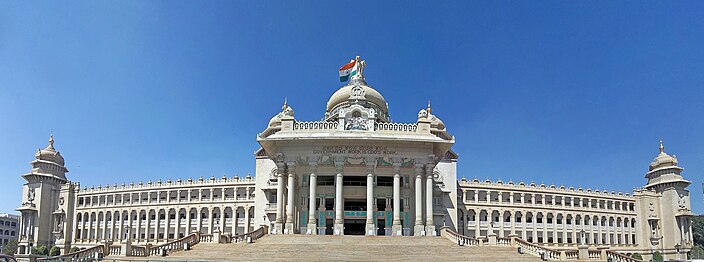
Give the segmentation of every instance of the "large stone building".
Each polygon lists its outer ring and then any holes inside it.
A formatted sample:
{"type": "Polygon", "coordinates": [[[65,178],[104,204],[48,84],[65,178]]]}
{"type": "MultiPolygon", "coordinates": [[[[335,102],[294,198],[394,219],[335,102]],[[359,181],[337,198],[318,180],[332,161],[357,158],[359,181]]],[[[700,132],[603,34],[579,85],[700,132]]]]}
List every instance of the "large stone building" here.
{"type": "Polygon", "coordinates": [[[297,121],[292,107],[285,103],[281,111],[272,118],[257,139],[261,147],[255,154],[256,177],[178,179],[143,183],[86,187],[67,180],[64,159],[54,147],[53,136],[47,148],[38,150],[30,172],[26,175],[21,208],[20,252],[26,253],[36,245],[57,245],[67,250],[71,245],[90,246],[105,241],[117,241],[129,234],[135,243],[158,243],[181,237],[193,231],[208,233],[241,234],[267,224],[273,234],[327,234],[334,235],[435,236],[442,226],[471,237],[479,237],[493,234],[518,236],[527,241],[557,248],[573,247],[580,243],[647,255],[659,250],[668,258],[675,258],[678,246],[683,253],[692,248],[691,217],[688,186],[690,182],[683,178],[676,158],[665,153],[663,146],[645,176],[647,183],[629,194],[579,188],[507,181],[457,180],[458,155],[452,149],[455,139],[429,105],[418,112],[416,123],[396,123],[391,120],[388,104],[380,93],[368,85],[363,74],[363,62],[358,61],[360,71],[330,97],[321,121],[297,121]]]}
{"type": "Polygon", "coordinates": [[[12,214],[0,214],[0,252],[2,252],[9,242],[18,239],[18,235],[19,223],[20,216],[12,214]]]}

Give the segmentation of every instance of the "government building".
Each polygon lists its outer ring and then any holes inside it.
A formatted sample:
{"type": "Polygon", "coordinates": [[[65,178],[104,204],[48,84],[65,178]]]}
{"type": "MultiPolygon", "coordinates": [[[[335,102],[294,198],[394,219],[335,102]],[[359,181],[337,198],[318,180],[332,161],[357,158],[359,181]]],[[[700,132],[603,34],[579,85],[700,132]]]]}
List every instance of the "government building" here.
{"type": "Polygon", "coordinates": [[[285,102],[280,112],[272,117],[257,138],[260,147],[255,154],[256,168],[254,177],[173,178],[164,180],[84,187],[65,176],[69,171],[63,157],[56,148],[52,135],[46,148],[37,150],[29,172],[24,175],[22,202],[17,210],[22,213],[19,229],[19,254],[25,254],[38,245],[59,246],[65,254],[73,247],[89,247],[130,238],[135,245],[156,245],[187,236],[192,232],[236,236],[265,227],[269,234],[332,235],[359,235],[398,237],[415,236],[436,237],[445,228],[468,238],[479,239],[489,236],[514,237],[536,245],[557,250],[575,248],[579,245],[608,248],[621,253],[640,253],[646,258],[659,251],[669,260],[693,247],[689,185],[676,158],[666,153],[662,144],[644,175],[645,180],[631,193],[510,181],[470,180],[457,177],[472,177],[477,174],[457,174],[458,154],[452,150],[455,138],[429,104],[418,112],[416,123],[397,123],[392,121],[388,105],[382,95],[367,83],[363,73],[365,62],[357,59],[348,82],[331,95],[320,121],[304,121],[296,118],[293,107],[285,102]]]}

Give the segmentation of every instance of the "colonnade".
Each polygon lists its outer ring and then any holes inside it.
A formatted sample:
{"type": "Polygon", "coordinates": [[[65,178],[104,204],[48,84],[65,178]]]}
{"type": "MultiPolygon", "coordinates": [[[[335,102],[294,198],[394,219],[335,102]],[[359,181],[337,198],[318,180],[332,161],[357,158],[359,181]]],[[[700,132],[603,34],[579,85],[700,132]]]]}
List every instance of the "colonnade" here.
{"type": "Polygon", "coordinates": [[[148,242],[152,243],[165,242],[185,236],[195,231],[210,235],[216,230],[226,234],[240,234],[252,231],[254,212],[254,207],[247,205],[242,206],[227,206],[185,207],[145,209],[113,210],[92,211],[88,212],[79,210],[76,215],[74,237],[76,243],[92,243],[107,240],[116,242],[126,238],[128,228],[133,242],[141,243],[148,242]]]}
{"type": "Polygon", "coordinates": [[[589,213],[565,211],[543,211],[530,208],[513,208],[509,210],[495,209],[480,209],[468,209],[461,211],[460,224],[466,225],[461,230],[463,234],[473,237],[486,236],[492,231],[500,237],[516,235],[530,242],[543,244],[578,245],[580,232],[585,232],[586,244],[595,245],[636,245],[636,215],[624,215],[589,213]]]}
{"type": "MultiPolygon", "coordinates": [[[[296,230],[294,223],[294,217],[296,189],[296,162],[285,163],[277,161],[277,170],[276,217],[273,233],[294,234],[296,230]],[[280,204],[284,202],[284,192],[286,192],[286,205],[280,204]],[[287,183],[284,182],[287,177],[287,183]]],[[[433,165],[415,164],[415,208],[414,235],[435,235],[435,227],[433,219],[433,165]]],[[[344,235],[344,195],[343,180],[344,174],[344,163],[336,162],[335,167],[335,180],[334,223],[333,231],[335,235],[344,235]]],[[[401,221],[401,175],[401,162],[396,162],[392,165],[393,175],[393,212],[392,235],[403,235],[401,221]]],[[[316,234],[316,207],[318,164],[314,162],[309,164],[309,175],[310,179],[309,192],[307,230],[306,234],[316,234]]],[[[374,181],[376,166],[368,164],[366,178],[366,235],[376,235],[374,221],[374,181]]],[[[376,164],[376,160],[367,162],[376,164]]]]}

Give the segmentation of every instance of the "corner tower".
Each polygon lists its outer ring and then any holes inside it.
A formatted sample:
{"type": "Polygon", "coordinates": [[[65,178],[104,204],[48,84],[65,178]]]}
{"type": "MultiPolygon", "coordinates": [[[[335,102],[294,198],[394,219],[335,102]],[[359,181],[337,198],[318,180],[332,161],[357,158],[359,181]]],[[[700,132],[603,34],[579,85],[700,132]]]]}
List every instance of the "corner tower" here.
{"type": "Polygon", "coordinates": [[[26,182],[23,186],[22,202],[21,207],[16,209],[22,213],[20,225],[18,254],[30,254],[31,248],[42,245],[51,246],[57,243],[59,233],[64,230],[65,214],[61,216],[57,212],[73,206],[66,198],[59,195],[65,190],[64,186],[69,184],[66,178],[67,169],[62,155],[55,149],[53,135],[49,137],[49,145],[43,149],[37,149],[34,160],[30,163],[32,168],[29,173],[22,175],[26,182]]]}
{"type": "Polygon", "coordinates": [[[692,215],[690,204],[690,193],[686,188],[692,183],[681,176],[683,168],[678,166],[677,156],[666,154],[661,140],[660,142],[660,152],[651,163],[645,177],[648,181],[644,187],[635,191],[640,221],[638,228],[641,232],[638,236],[648,236],[647,239],[638,240],[653,253],[657,250],[664,255],[665,259],[676,259],[678,254],[684,254],[690,250],[693,245],[693,239],[691,229],[691,219],[692,215]]]}

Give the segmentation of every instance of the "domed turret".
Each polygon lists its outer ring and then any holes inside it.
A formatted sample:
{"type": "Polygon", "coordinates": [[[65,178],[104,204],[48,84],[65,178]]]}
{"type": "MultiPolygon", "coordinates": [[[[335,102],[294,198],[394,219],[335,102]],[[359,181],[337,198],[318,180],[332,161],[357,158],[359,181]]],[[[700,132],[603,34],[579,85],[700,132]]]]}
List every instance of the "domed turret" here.
{"type": "Polygon", "coordinates": [[[365,83],[363,84],[351,83],[345,86],[344,86],[338,90],[332,95],[327,103],[326,112],[330,113],[341,107],[349,106],[353,101],[366,101],[368,105],[376,109],[382,114],[387,115],[388,113],[388,105],[382,95],[377,91],[365,83]]]}
{"type": "Polygon", "coordinates": [[[678,161],[675,156],[671,156],[664,152],[664,147],[662,143],[662,141],[660,141],[660,152],[657,157],[653,160],[649,166],[649,170],[651,171],[655,169],[669,167],[673,167],[677,166],[678,162],[678,161]]]}
{"type": "Polygon", "coordinates": [[[54,147],[54,142],[53,135],[54,134],[50,135],[49,144],[46,148],[42,149],[38,149],[36,155],[35,154],[36,159],[41,160],[52,162],[62,166],[65,164],[64,159],[59,152],[56,151],[54,147]]]}

